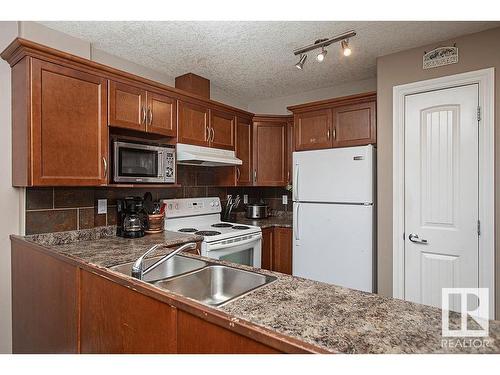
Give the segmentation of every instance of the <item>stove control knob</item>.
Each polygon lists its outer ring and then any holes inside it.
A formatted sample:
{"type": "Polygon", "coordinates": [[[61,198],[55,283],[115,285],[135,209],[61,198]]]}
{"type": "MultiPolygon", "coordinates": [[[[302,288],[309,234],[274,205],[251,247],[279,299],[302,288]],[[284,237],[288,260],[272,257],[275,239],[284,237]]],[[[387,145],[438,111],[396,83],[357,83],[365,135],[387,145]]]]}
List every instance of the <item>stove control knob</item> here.
{"type": "Polygon", "coordinates": [[[210,204],[211,207],[214,207],[215,203],[212,201],[210,204]]]}
{"type": "Polygon", "coordinates": [[[167,167],[166,170],[166,176],[168,177],[172,177],[173,175],[173,169],[171,167],[167,167]]]}
{"type": "Polygon", "coordinates": [[[215,206],[218,207],[219,205],[219,204],[216,200],[215,202],[215,206]]]}

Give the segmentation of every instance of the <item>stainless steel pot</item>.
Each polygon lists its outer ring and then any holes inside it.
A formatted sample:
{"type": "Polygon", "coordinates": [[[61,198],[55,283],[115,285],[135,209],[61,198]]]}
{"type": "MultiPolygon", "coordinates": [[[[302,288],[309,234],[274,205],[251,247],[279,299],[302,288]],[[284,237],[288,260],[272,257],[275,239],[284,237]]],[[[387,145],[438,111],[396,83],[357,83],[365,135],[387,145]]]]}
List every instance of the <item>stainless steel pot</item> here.
{"type": "Polygon", "coordinates": [[[246,217],[250,219],[256,219],[267,218],[269,210],[268,209],[268,205],[264,203],[255,203],[253,204],[248,204],[246,210],[246,217]]]}

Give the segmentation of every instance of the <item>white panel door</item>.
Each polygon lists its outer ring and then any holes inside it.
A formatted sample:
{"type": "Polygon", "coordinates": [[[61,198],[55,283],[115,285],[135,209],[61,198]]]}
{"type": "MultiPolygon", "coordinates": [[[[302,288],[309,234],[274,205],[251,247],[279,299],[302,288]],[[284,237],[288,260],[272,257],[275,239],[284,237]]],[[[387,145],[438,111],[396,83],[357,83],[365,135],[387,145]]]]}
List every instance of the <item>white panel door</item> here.
{"type": "MultiPolygon", "coordinates": [[[[407,96],[405,100],[405,299],[420,303],[441,307],[441,289],[447,287],[478,287],[478,123],[477,118],[478,96],[478,84],[465,86],[407,96]]],[[[452,309],[458,309],[457,305],[452,301],[452,309]]]]}
{"type": "Polygon", "coordinates": [[[294,203],[293,250],[293,275],[314,280],[369,292],[373,292],[373,206],[336,204],[304,203],[294,203]]]}
{"type": "Polygon", "coordinates": [[[293,178],[293,201],[312,202],[368,203],[373,203],[373,182],[374,160],[374,150],[373,145],[366,146],[297,152],[293,152],[293,178]]]}

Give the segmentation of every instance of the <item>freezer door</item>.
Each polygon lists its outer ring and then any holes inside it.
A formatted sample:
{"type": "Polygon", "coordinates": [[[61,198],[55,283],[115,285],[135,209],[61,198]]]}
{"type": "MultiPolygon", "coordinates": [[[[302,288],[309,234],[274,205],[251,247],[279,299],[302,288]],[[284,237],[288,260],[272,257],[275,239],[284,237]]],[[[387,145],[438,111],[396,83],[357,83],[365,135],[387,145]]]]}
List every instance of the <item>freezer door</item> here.
{"type": "Polygon", "coordinates": [[[293,152],[293,200],[305,202],[329,202],[352,203],[373,203],[374,163],[375,157],[373,145],[367,146],[330,149],[313,151],[293,152]]]}
{"type": "Polygon", "coordinates": [[[294,203],[293,248],[293,275],[332,284],[369,292],[374,292],[374,287],[373,220],[373,207],[361,205],[326,204],[308,203],[294,203]]]}

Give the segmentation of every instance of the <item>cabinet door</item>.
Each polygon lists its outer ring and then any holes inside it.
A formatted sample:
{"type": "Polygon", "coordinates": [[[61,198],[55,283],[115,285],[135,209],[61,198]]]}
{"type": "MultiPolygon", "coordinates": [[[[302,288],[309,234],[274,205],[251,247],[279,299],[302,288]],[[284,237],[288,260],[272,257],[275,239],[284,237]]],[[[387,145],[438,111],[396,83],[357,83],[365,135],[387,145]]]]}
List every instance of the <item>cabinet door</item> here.
{"type": "Polygon", "coordinates": [[[148,111],[147,116],[147,127],[146,125],[147,132],[173,137],[177,136],[177,119],[176,108],[177,104],[175,99],[155,92],[148,91],[147,94],[148,111]]]}
{"type": "Polygon", "coordinates": [[[176,353],[177,340],[176,327],[177,309],[164,303],[139,293],[95,274],[81,270],[81,286],[80,339],[81,353],[131,354],[142,353],[176,353]]]}
{"type": "Polygon", "coordinates": [[[242,186],[252,186],[252,124],[249,119],[237,118],[236,141],[236,156],[243,161],[243,164],[236,167],[236,171],[237,185],[242,186]]]}
{"type": "Polygon", "coordinates": [[[287,151],[286,149],[287,157],[287,185],[292,183],[293,160],[294,142],[294,125],[293,118],[290,118],[287,122],[287,151]]]}
{"type": "Polygon", "coordinates": [[[263,228],[262,231],[262,238],[261,261],[261,268],[263,269],[272,270],[273,268],[272,260],[273,246],[273,228],[263,228]]]}
{"type": "Polygon", "coordinates": [[[286,151],[286,122],[269,122],[254,122],[253,129],[253,154],[254,185],[263,186],[285,186],[287,182],[286,179],[287,172],[286,171],[287,158],[286,151]]]}
{"type": "Polygon", "coordinates": [[[295,142],[295,150],[297,151],[330,148],[332,145],[332,113],[331,108],[295,114],[294,118],[295,142]]]}
{"type": "Polygon", "coordinates": [[[231,150],[235,150],[235,117],[233,114],[219,111],[215,110],[210,110],[210,117],[211,139],[210,143],[211,147],[231,150]]]}
{"type": "Polygon", "coordinates": [[[109,81],[109,126],[129,129],[141,131],[146,131],[146,91],[142,89],[129,85],[113,81],[109,81]]]}
{"type": "Polygon", "coordinates": [[[178,101],[178,142],[183,143],[202,146],[209,146],[209,117],[208,110],[206,107],[193,103],[178,101]]]}
{"type": "Polygon", "coordinates": [[[242,335],[214,324],[183,311],[179,310],[177,323],[178,339],[178,354],[280,354],[281,352],[273,348],[242,335]]]}
{"type": "Polygon", "coordinates": [[[33,60],[32,74],[32,182],[34,186],[45,185],[53,186],[62,185],[70,186],[99,185],[107,182],[108,164],[108,132],[106,120],[107,90],[105,79],[85,72],[38,60],[33,60]]]}
{"type": "Polygon", "coordinates": [[[292,274],[292,228],[276,227],[275,226],[273,236],[273,253],[272,251],[273,258],[272,262],[273,266],[271,270],[287,274],[292,274]]]}
{"type": "Polygon", "coordinates": [[[376,107],[375,102],[368,102],[333,108],[334,135],[333,146],[337,147],[356,146],[376,143],[376,107]]]}

